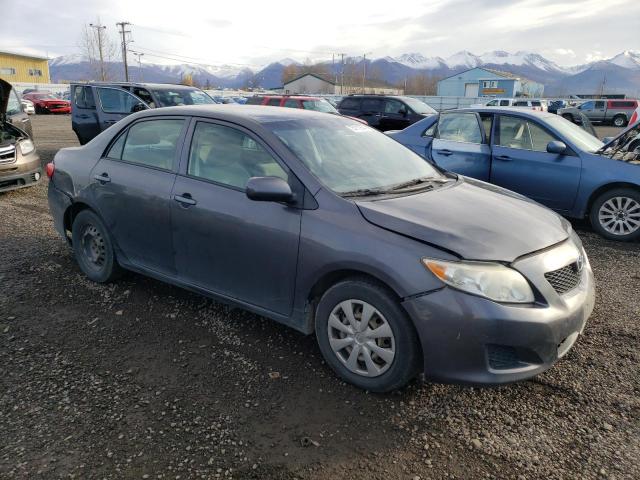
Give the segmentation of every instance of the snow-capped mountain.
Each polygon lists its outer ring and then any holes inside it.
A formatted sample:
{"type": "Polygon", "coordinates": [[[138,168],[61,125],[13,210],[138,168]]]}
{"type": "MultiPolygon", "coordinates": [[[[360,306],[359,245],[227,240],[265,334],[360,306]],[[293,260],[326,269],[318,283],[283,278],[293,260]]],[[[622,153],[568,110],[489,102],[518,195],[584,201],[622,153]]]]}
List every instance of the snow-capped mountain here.
{"type": "MultiPolygon", "coordinates": [[[[546,84],[546,94],[554,94],[554,89],[570,92],[587,89],[597,90],[607,74],[606,85],[630,95],[640,95],[640,51],[627,50],[607,60],[574,66],[561,66],[535,52],[519,51],[514,53],[498,50],[483,53],[479,55],[464,50],[447,57],[427,56],[418,52],[404,54],[394,57],[366,58],[367,64],[376,74],[378,80],[393,84],[402,84],[406,79],[419,74],[427,74],[434,77],[444,77],[455,74],[467,69],[481,66],[505,71],[546,84]]],[[[262,66],[255,66],[236,64],[211,65],[191,64],[174,65],[143,63],[142,69],[135,63],[130,64],[130,77],[135,81],[142,79],[153,82],[178,82],[189,74],[198,84],[212,88],[223,87],[235,88],[245,86],[272,88],[281,85],[283,71],[288,66],[302,64],[290,57],[262,66]]],[[[76,54],[50,59],[50,70],[53,81],[87,80],[96,78],[95,66],[90,65],[81,55],[76,54]]],[[[122,65],[116,62],[106,65],[111,77],[117,79],[121,76],[122,65]]],[[[334,74],[340,71],[340,63],[324,62],[327,71],[334,74]]],[[[362,67],[363,57],[352,57],[345,59],[358,69],[362,67]]]]}
{"type": "Polygon", "coordinates": [[[610,63],[617,65],[621,67],[635,70],[640,69],[640,50],[626,50],[609,60],[610,63]]]}

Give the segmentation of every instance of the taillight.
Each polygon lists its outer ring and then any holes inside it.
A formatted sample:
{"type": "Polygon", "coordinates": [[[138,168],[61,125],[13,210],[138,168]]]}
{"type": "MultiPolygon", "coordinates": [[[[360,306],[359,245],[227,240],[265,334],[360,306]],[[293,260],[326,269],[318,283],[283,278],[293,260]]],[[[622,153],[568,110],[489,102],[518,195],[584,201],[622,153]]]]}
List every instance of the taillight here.
{"type": "Polygon", "coordinates": [[[53,177],[55,170],[55,166],[53,162],[50,162],[46,164],[46,174],[49,179],[50,179],[53,177]]]}

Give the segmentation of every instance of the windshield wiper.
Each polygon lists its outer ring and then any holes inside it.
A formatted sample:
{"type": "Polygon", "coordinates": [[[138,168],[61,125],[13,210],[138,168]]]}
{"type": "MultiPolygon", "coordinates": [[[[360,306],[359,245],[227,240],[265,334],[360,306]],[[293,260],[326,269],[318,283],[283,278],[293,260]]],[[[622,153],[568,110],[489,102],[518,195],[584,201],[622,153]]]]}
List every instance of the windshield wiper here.
{"type": "Polygon", "coordinates": [[[434,183],[441,184],[451,181],[451,179],[445,178],[420,177],[415,179],[394,185],[389,188],[389,191],[395,191],[402,190],[406,188],[423,184],[428,184],[432,187],[434,183]]]}
{"type": "Polygon", "coordinates": [[[388,190],[380,188],[375,188],[371,189],[360,189],[339,193],[343,197],[360,197],[378,195],[384,194],[388,192],[388,190]]]}

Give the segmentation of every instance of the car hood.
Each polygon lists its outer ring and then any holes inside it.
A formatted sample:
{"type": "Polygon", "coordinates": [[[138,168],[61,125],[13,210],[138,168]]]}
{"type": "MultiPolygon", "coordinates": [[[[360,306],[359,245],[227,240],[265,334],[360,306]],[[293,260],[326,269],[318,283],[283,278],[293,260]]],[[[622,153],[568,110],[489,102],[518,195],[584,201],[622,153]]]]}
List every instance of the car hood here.
{"type": "Polygon", "coordinates": [[[377,226],[424,242],[452,252],[465,259],[510,262],[523,255],[551,246],[567,239],[570,233],[570,223],[550,210],[517,194],[495,186],[462,177],[456,184],[436,190],[407,196],[367,201],[363,200],[355,202],[365,219],[377,226]]]}

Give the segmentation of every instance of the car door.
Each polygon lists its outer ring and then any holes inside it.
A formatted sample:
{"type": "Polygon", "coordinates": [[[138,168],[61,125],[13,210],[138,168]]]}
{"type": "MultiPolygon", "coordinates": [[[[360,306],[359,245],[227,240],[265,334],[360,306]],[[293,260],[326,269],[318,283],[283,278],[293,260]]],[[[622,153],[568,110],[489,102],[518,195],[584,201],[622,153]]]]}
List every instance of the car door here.
{"type": "Polygon", "coordinates": [[[361,113],[357,116],[364,120],[371,126],[375,128],[382,130],[380,122],[382,115],[383,107],[384,109],[383,103],[380,99],[376,98],[362,98],[361,103],[361,113]]]}
{"type": "Polygon", "coordinates": [[[380,119],[380,127],[382,131],[393,130],[401,130],[407,127],[411,124],[409,117],[409,108],[401,101],[394,99],[384,99],[384,109],[382,117],[380,119]]]}
{"type": "Polygon", "coordinates": [[[187,122],[185,117],[154,117],[139,120],[121,133],[92,170],[90,190],[95,204],[120,249],[132,265],[170,276],[175,275],[170,212],[174,202],[171,198],[179,154],[183,145],[187,122]]]}
{"type": "Polygon", "coordinates": [[[490,172],[491,160],[491,150],[484,136],[479,115],[473,112],[461,113],[442,113],[438,122],[434,138],[430,146],[429,157],[439,166],[450,171],[482,180],[488,181],[490,172]]]}
{"type": "Polygon", "coordinates": [[[539,122],[530,118],[508,115],[497,115],[494,131],[492,154],[491,182],[524,195],[556,210],[567,211],[573,207],[580,180],[581,158],[572,152],[562,155],[547,153],[547,146],[550,141],[562,140],[539,122]]]}
{"type": "Polygon", "coordinates": [[[72,98],[72,108],[71,112],[72,128],[82,145],[87,143],[101,132],[92,86],[74,85],[71,92],[72,98]]]}
{"type": "Polygon", "coordinates": [[[607,102],[602,100],[596,100],[594,103],[593,110],[589,117],[593,121],[601,122],[605,121],[607,114],[607,102]]]}
{"type": "Polygon", "coordinates": [[[119,88],[108,87],[92,86],[94,95],[97,99],[97,112],[99,128],[102,132],[123,118],[131,114],[141,110],[148,109],[148,106],[139,98],[127,91],[119,88]]]}
{"type": "Polygon", "coordinates": [[[193,122],[190,149],[185,149],[173,192],[172,218],[177,272],[184,282],[215,293],[284,315],[290,314],[292,308],[300,231],[301,209],[280,203],[251,201],[246,195],[245,188],[248,179],[255,176],[276,176],[287,179],[291,184],[298,181],[265,145],[249,131],[237,126],[219,122],[199,120],[193,122]]]}

